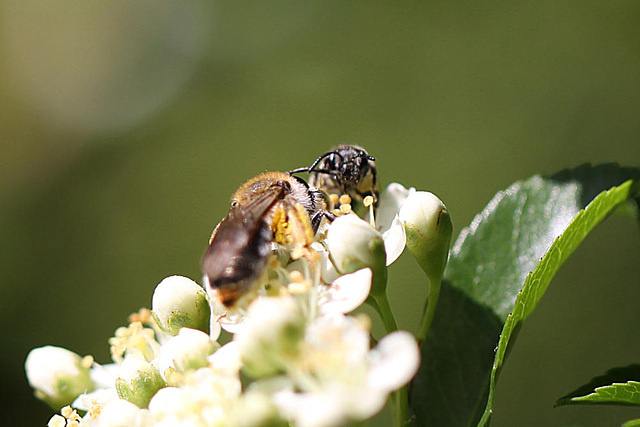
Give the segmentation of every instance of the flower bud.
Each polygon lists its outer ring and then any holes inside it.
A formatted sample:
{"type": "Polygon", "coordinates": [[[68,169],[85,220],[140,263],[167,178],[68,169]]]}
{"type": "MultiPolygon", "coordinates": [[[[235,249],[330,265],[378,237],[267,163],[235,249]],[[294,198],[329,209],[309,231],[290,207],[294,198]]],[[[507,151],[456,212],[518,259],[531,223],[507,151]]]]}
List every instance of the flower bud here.
{"type": "Polygon", "coordinates": [[[440,279],[447,263],[449,247],[453,228],[447,208],[441,200],[430,192],[419,191],[409,195],[400,208],[399,215],[400,219],[404,224],[407,242],[407,246],[427,275],[430,280],[440,279]]]}
{"type": "Polygon", "coordinates": [[[180,328],[185,327],[202,330],[208,333],[210,325],[210,310],[209,301],[205,290],[195,282],[185,277],[179,276],[172,276],[166,278],[157,285],[152,298],[152,312],[160,328],[171,335],[177,335],[180,328]]]}
{"type": "Polygon", "coordinates": [[[217,342],[211,340],[209,335],[199,330],[187,328],[182,328],[177,336],[171,338],[160,348],[160,354],[152,363],[158,367],[159,372],[166,378],[166,371],[171,368],[179,372],[185,372],[189,370],[194,370],[208,365],[208,358],[218,347],[217,342]]]}
{"type": "Polygon", "coordinates": [[[90,368],[93,361],[91,357],[82,358],[75,353],[63,348],[51,346],[46,346],[31,350],[26,359],[25,364],[26,373],[30,386],[35,389],[35,395],[57,410],[64,406],[72,403],[80,394],[93,390],[94,386],[89,374],[90,368]]]}
{"type": "Polygon", "coordinates": [[[234,336],[246,372],[253,377],[267,376],[281,371],[290,361],[298,356],[300,349],[300,342],[304,338],[305,328],[305,319],[297,302],[294,297],[288,296],[284,297],[266,297],[255,300],[249,307],[245,321],[245,327],[234,336]]]}
{"type": "Polygon", "coordinates": [[[383,238],[379,232],[368,223],[355,215],[348,214],[338,217],[331,225],[328,231],[326,242],[331,257],[338,271],[343,274],[351,273],[363,268],[371,268],[375,272],[385,268],[385,251],[383,238]]]}
{"type": "Polygon", "coordinates": [[[152,398],[158,390],[166,386],[156,367],[145,360],[134,357],[126,357],[119,368],[119,377],[116,381],[115,386],[119,397],[128,401],[134,404],[140,408],[146,408],[152,398]]]}

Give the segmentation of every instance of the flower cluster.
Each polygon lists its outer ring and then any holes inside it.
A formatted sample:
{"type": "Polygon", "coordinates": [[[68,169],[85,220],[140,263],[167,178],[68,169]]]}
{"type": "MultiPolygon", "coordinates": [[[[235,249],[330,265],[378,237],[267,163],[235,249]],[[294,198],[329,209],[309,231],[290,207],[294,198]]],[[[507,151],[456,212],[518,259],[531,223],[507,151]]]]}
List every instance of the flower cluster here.
{"type": "Polygon", "coordinates": [[[88,356],[84,358],[66,349],[49,346],[33,349],[25,362],[27,377],[37,396],[61,412],[50,419],[49,427],[76,426],[333,426],[367,419],[381,410],[392,392],[405,393],[394,409],[406,413],[406,386],[419,368],[419,351],[414,334],[397,330],[386,302],[386,268],[401,254],[406,244],[426,271],[444,269],[449,237],[439,229],[447,210],[438,199],[393,183],[381,195],[377,217],[358,218],[349,208],[331,224],[324,224],[311,248],[313,255],[273,267],[267,282],[245,306],[230,311],[220,304],[214,290],[208,293],[202,287],[188,278],[176,276],[166,278],[155,288],[151,311],[144,309],[131,316],[129,326],[119,328],[109,341],[113,363],[101,365],[88,356]],[[364,314],[348,315],[367,300],[382,314],[388,334],[371,346],[371,320],[364,314]],[[225,345],[218,343],[223,329],[232,335],[225,345]],[[443,252],[432,254],[434,247],[446,247],[443,252]]]}

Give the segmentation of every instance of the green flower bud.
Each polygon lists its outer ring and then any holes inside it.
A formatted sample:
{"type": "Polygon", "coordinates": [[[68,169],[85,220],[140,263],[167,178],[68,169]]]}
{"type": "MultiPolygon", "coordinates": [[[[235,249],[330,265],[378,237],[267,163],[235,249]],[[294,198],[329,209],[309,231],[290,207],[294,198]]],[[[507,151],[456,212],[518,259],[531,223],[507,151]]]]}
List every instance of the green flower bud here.
{"type": "Polygon", "coordinates": [[[421,191],[410,194],[404,202],[399,212],[400,219],[404,224],[406,234],[407,246],[427,275],[430,280],[440,280],[448,259],[448,255],[453,226],[447,208],[441,200],[431,193],[421,191]]]}
{"type": "Polygon", "coordinates": [[[140,408],[146,408],[152,398],[158,390],[166,386],[157,368],[150,363],[136,357],[126,357],[119,368],[119,377],[116,381],[116,390],[120,398],[128,401],[134,404],[140,408]]]}
{"type": "Polygon", "coordinates": [[[249,307],[243,329],[234,335],[234,340],[237,344],[240,355],[246,372],[253,377],[267,376],[282,371],[288,363],[299,355],[300,349],[300,344],[304,337],[305,329],[305,319],[295,297],[266,297],[255,300],[249,307]]]}
{"type": "Polygon", "coordinates": [[[385,268],[385,253],[384,242],[381,234],[367,222],[353,214],[339,216],[329,227],[326,242],[331,257],[338,271],[342,274],[352,273],[363,268],[371,268],[375,272],[385,268]]]}
{"type": "Polygon", "coordinates": [[[35,395],[56,410],[72,403],[82,393],[89,392],[94,389],[94,384],[90,377],[89,373],[93,358],[89,356],[83,358],[75,353],[63,348],[51,346],[46,346],[31,350],[25,362],[26,373],[30,386],[35,389],[35,395]]]}
{"type": "Polygon", "coordinates": [[[160,328],[171,335],[177,335],[181,327],[186,327],[209,332],[211,314],[208,296],[203,288],[193,281],[185,277],[179,276],[172,276],[164,279],[155,289],[152,300],[152,313],[160,328]]]}

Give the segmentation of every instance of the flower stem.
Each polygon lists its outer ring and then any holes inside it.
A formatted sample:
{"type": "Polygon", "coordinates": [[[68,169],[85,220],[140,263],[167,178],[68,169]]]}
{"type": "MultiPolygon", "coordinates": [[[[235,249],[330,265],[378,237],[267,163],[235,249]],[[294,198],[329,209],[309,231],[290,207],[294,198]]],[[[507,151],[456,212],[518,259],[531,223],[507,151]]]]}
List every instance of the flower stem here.
{"type": "Polygon", "coordinates": [[[420,346],[424,342],[427,336],[429,328],[433,320],[438,301],[441,288],[441,277],[430,280],[429,287],[429,293],[427,305],[421,323],[420,328],[416,337],[420,346]]]}
{"type": "Polygon", "coordinates": [[[393,396],[395,405],[394,415],[394,426],[399,427],[404,426],[407,420],[408,408],[408,386],[405,386],[394,392],[393,396]]]}
{"type": "MultiPolygon", "coordinates": [[[[385,292],[378,294],[371,294],[367,300],[367,301],[379,314],[383,322],[386,333],[388,333],[399,330],[398,329],[385,292]]],[[[393,425],[396,427],[400,427],[404,425],[406,421],[408,412],[408,387],[404,386],[392,394],[392,401],[393,425]]]]}
{"type": "Polygon", "coordinates": [[[386,333],[389,333],[398,330],[397,324],[396,323],[387,298],[386,293],[376,294],[378,295],[371,294],[367,300],[379,314],[383,322],[385,329],[386,333]]]}

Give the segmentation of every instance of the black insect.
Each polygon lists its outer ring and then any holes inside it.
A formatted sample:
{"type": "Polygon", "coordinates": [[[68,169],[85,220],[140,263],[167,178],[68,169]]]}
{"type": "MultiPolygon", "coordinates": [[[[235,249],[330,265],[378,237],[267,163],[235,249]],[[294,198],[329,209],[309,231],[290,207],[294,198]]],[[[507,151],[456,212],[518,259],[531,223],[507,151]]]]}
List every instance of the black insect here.
{"type": "Polygon", "coordinates": [[[316,159],[311,166],[295,169],[288,173],[293,174],[305,172],[310,174],[309,185],[322,190],[329,194],[347,194],[354,200],[361,202],[368,195],[372,196],[376,206],[379,197],[377,186],[377,174],[374,157],[369,155],[364,148],[352,145],[339,145],[316,159]]]}

